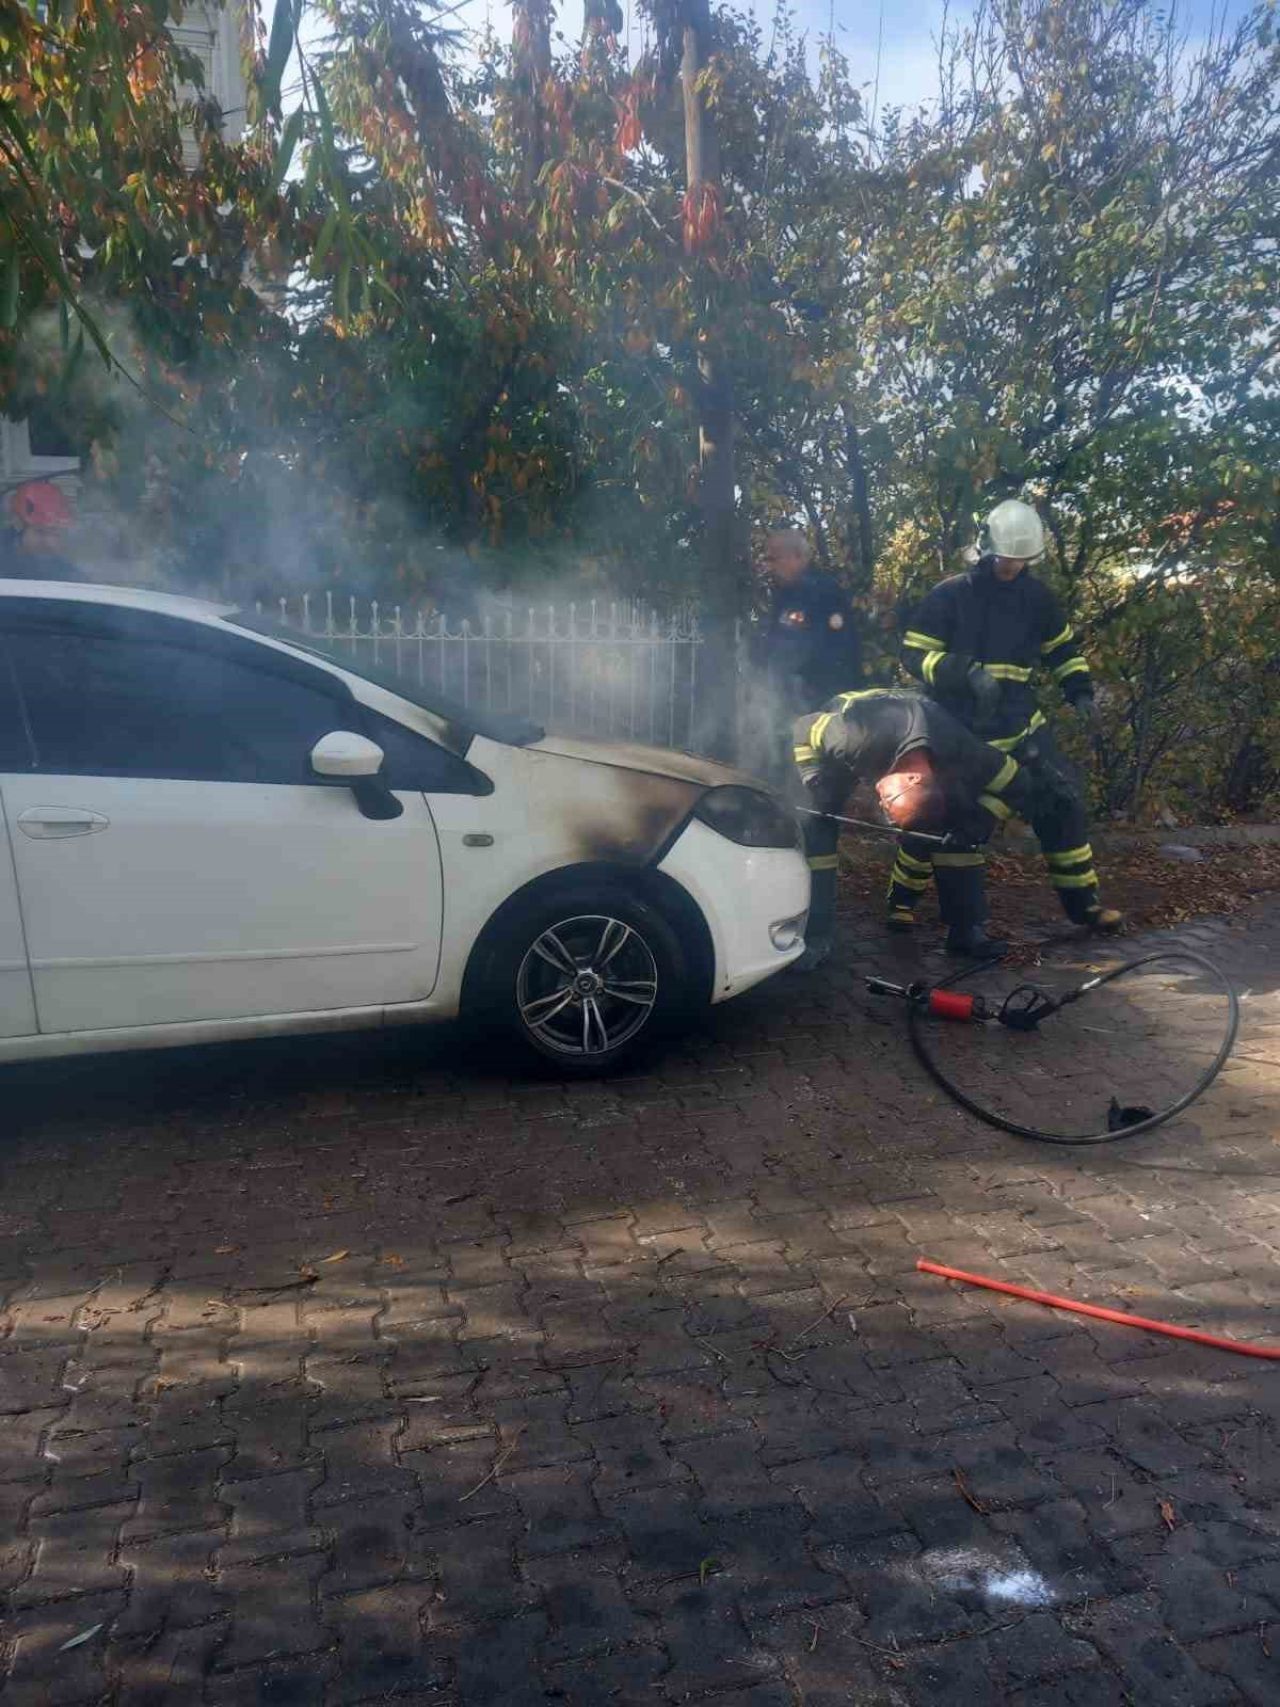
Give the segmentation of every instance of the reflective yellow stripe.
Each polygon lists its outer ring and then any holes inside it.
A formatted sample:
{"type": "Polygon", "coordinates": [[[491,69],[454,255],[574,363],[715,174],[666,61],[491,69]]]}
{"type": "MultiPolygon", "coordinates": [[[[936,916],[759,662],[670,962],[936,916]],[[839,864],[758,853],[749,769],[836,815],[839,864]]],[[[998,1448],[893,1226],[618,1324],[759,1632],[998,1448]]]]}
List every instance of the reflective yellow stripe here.
{"type": "Polygon", "coordinates": [[[816,762],[818,756],[814,748],[808,745],[804,745],[793,748],[794,757],[797,764],[802,766],[816,762]]]}
{"type": "Polygon", "coordinates": [[[1019,767],[1015,759],[1009,756],[999,770],[986,786],[987,791],[993,793],[1002,793],[1009,785],[1018,773],[1019,767]]]}
{"type": "Polygon", "coordinates": [[[822,737],[828,727],[838,714],[834,712],[826,712],[815,719],[809,730],[809,744],[817,751],[821,749],[822,737]]]}
{"type": "Polygon", "coordinates": [[[1069,874],[1050,869],[1050,882],[1053,887],[1060,889],[1067,889],[1097,887],[1098,881],[1096,872],[1091,869],[1078,874],[1069,874]]]}
{"type": "Polygon", "coordinates": [[[982,668],[990,675],[998,680],[1025,683],[1030,681],[1032,674],[1032,668],[1004,663],[983,663],[982,668]]]}
{"type": "Polygon", "coordinates": [[[891,885],[897,885],[916,892],[921,892],[928,888],[929,879],[911,876],[905,873],[895,864],[891,872],[891,885]]]}
{"type": "Polygon", "coordinates": [[[1046,852],[1044,856],[1049,865],[1071,865],[1083,862],[1091,862],[1093,858],[1093,851],[1088,843],[1074,849],[1051,852],[1046,852]]]}
{"type": "Polygon", "coordinates": [[[922,666],[922,676],[926,683],[933,685],[937,666],[947,655],[945,651],[936,650],[928,653],[924,659],[922,666]]]}
{"type": "Polygon", "coordinates": [[[931,863],[927,860],[922,860],[900,849],[896,856],[895,862],[908,870],[927,875],[931,870],[931,863]]]}
{"type": "Polygon", "coordinates": [[[1075,673],[1088,672],[1089,667],[1086,660],[1080,656],[1076,656],[1067,660],[1053,670],[1053,676],[1058,682],[1075,673]]]}
{"type": "Polygon", "coordinates": [[[904,645],[910,647],[926,651],[932,651],[936,650],[945,652],[948,644],[942,639],[915,631],[907,631],[904,637],[904,645]]]}
{"type": "Polygon", "coordinates": [[[999,820],[1003,821],[1007,820],[1013,816],[1012,809],[1004,802],[995,796],[985,793],[979,796],[978,804],[984,808],[999,820]]]}
{"type": "Polygon", "coordinates": [[[838,866],[838,854],[825,854],[810,857],[807,862],[810,869],[814,871],[835,870],[838,866]]]}
{"type": "Polygon", "coordinates": [[[1028,725],[1021,731],[1013,736],[995,739],[989,739],[987,743],[1000,751],[1007,753],[1018,746],[1018,744],[1044,725],[1046,720],[1042,712],[1036,711],[1028,725]]]}
{"type": "Polygon", "coordinates": [[[880,689],[869,689],[867,690],[847,691],[836,696],[840,710],[847,710],[853,703],[873,697],[884,691],[880,689]]]}
{"type": "Polygon", "coordinates": [[[949,867],[966,868],[985,866],[985,855],[979,851],[950,853],[942,852],[933,855],[934,867],[949,867]]]}
{"type": "Polygon", "coordinates": [[[1047,655],[1070,641],[1073,637],[1073,631],[1069,623],[1060,633],[1050,640],[1043,643],[1041,647],[1041,655],[1047,655]]]}

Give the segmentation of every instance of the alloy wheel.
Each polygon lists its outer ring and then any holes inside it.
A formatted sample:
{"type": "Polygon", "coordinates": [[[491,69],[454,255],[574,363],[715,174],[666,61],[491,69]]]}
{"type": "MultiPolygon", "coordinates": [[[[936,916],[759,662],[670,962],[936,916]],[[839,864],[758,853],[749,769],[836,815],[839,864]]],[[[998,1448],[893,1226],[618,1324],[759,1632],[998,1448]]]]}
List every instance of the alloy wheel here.
{"type": "Polygon", "coordinates": [[[658,969],[652,950],[632,925],[609,915],[590,914],[564,919],[542,931],[524,955],[517,974],[516,997],[522,1023],[544,1048],[566,1055],[582,1057],[612,1052],[633,1037],[647,1022],[658,1000],[658,969]]]}

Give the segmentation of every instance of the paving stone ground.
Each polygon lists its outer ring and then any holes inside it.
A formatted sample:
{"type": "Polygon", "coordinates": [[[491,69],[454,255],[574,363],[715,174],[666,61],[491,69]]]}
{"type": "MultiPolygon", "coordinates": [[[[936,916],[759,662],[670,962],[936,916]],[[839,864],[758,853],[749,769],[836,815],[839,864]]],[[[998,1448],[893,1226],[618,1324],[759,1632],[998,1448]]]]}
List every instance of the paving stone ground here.
{"type": "MultiPolygon", "coordinates": [[[[786,977],[726,1008],[636,1076],[596,1086],[522,1079],[445,1033],[302,1041],[9,1070],[0,1082],[0,1669],[12,1707],[395,1703],[464,1707],[710,1701],[746,1707],[1005,1702],[1030,1707],[1280,1701],[1280,1368],[959,1289],[914,1271],[918,1255],[1280,1346],[1280,905],[1238,924],[1199,926],[1184,939],[1218,957],[1246,994],[1243,1039],[1228,1072],[1188,1118],[1147,1136],[1086,1150],[1033,1145],[977,1125],[929,1086],[908,1050],[898,1009],[863,995],[857,971],[911,969],[913,957],[849,920],[836,963],[815,978],[786,977]]],[[[1125,1094],[1173,1088],[1206,1047],[1186,1021],[1208,1001],[1194,980],[1153,1006],[1136,1001],[1070,1043],[968,1064],[1024,1111],[1097,1110],[1126,1062],[1125,1094]]]]}

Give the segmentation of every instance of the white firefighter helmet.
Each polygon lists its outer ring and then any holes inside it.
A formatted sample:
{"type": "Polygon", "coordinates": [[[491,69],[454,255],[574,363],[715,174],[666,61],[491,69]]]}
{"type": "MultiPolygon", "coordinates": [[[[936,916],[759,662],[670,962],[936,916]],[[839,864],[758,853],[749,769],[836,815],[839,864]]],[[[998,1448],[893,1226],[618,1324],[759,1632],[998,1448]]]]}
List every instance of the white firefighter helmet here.
{"type": "Polygon", "coordinates": [[[1039,515],[1031,505],[1016,499],[1008,499],[997,505],[987,518],[986,529],[991,551],[998,556],[1013,559],[1029,560],[1039,557],[1045,550],[1045,531],[1039,515]]]}

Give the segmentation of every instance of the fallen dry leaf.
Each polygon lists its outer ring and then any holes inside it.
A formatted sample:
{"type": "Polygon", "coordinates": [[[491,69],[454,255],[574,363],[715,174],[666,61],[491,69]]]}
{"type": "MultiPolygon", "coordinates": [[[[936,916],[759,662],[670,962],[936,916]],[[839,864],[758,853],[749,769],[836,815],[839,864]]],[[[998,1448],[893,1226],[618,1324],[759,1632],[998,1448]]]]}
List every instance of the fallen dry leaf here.
{"type": "MultiPolygon", "coordinates": [[[[1201,917],[1238,914],[1254,895],[1280,889],[1280,843],[1204,847],[1202,861],[1192,865],[1161,858],[1157,844],[1169,837],[1161,831],[1149,845],[1137,844],[1098,853],[1105,900],[1125,911],[1130,931],[1163,929],[1201,917]]],[[[990,853],[987,878],[995,928],[1016,940],[1009,965],[1036,964],[1036,944],[1017,940],[1026,933],[1041,934],[1062,926],[1040,859],[1033,853],[990,853]]],[[[887,866],[893,855],[893,847],[848,835],[841,845],[841,896],[843,904],[872,919],[881,913],[887,866]]],[[[926,893],[919,913],[925,932],[933,930],[937,907],[933,895],[926,893]]]]}
{"type": "Polygon", "coordinates": [[[324,1264],[330,1264],[338,1262],[349,1256],[349,1250],[345,1248],[321,1260],[324,1264]]]}
{"type": "Polygon", "coordinates": [[[103,1629],[104,1623],[100,1621],[76,1634],[61,1645],[57,1652],[65,1652],[75,1648],[90,1640],[93,1636],[103,1629]]]}
{"type": "Polygon", "coordinates": [[[1158,1501],[1158,1507],[1161,1519],[1167,1528],[1171,1532],[1176,1528],[1177,1518],[1173,1502],[1165,1497],[1158,1501]]]}

